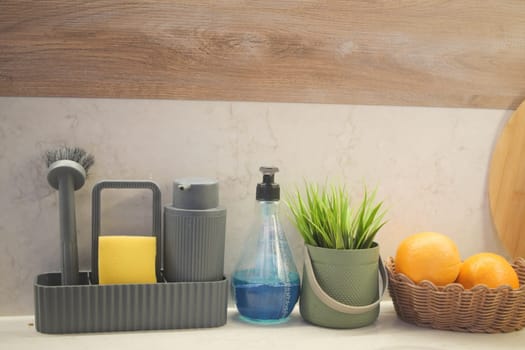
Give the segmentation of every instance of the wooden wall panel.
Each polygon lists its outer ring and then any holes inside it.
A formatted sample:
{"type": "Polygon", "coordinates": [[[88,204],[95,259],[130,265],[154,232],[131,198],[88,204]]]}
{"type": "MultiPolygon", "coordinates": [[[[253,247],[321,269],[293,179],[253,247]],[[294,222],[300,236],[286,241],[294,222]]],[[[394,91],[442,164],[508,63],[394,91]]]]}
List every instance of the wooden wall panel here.
{"type": "Polygon", "coordinates": [[[248,1],[218,0],[151,0],[131,1],[109,0],[90,1],[80,0],[0,0],[0,96],[59,96],[233,100],[406,105],[500,108],[515,108],[525,97],[525,1],[433,0],[252,0],[248,1]]]}

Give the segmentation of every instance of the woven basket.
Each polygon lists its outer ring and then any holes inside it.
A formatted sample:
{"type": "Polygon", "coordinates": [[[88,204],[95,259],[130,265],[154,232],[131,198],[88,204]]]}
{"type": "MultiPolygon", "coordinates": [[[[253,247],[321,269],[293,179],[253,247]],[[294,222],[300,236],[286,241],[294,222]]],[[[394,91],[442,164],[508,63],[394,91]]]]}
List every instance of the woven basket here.
{"type": "Polygon", "coordinates": [[[397,314],[402,320],[419,326],[445,330],[481,333],[488,333],[509,332],[522,329],[525,325],[525,259],[519,257],[513,265],[520,281],[520,288],[513,290],[507,286],[495,288],[488,288],[482,284],[466,291],[459,283],[452,283],[440,288],[428,281],[423,281],[417,285],[404,274],[396,273],[394,259],[390,257],[387,262],[387,269],[389,277],[389,284],[388,288],[397,314]]]}

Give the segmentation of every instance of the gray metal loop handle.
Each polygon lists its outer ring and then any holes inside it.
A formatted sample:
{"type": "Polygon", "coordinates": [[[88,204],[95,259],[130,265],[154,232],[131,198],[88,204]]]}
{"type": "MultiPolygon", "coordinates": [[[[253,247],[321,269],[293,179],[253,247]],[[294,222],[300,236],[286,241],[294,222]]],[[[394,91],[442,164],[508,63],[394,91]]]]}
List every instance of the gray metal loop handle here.
{"type": "Polygon", "coordinates": [[[99,182],[93,187],[92,194],[92,259],[91,263],[92,267],[91,276],[92,283],[98,284],[98,246],[101,224],[101,193],[103,189],[149,189],[153,192],[152,209],[152,235],[156,237],[156,260],[155,265],[157,280],[162,281],[161,270],[161,260],[162,251],[161,240],[162,226],[161,192],[158,185],[152,181],[144,180],[133,181],[123,180],[105,180],[99,182]]]}
{"type": "Polygon", "coordinates": [[[314,273],[310,255],[307,248],[305,246],[305,265],[306,271],[310,284],[310,286],[315,295],[327,306],[336,311],[347,314],[362,314],[372,310],[378,306],[384,294],[388,284],[387,273],[381,258],[379,258],[379,270],[381,279],[380,283],[379,292],[380,295],[377,301],[373,302],[372,304],[361,306],[355,306],[344,304],[334,299],[325,292],[319,284],[314,273]]]}

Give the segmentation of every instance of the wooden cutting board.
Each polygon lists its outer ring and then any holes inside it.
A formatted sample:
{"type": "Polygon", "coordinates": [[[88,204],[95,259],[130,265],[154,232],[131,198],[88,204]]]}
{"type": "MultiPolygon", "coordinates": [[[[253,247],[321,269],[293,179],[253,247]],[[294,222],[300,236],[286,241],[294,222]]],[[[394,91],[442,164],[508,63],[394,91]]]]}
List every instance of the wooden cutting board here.
{"type": "Polygon", "coordinates": [[[518,256],[525,257],[525,100],[513,114],[504,129],[495,147],[490,166],[489,183],[489,198],[492,217],[498,234],[504,246],[514,258],[518,256]]]}

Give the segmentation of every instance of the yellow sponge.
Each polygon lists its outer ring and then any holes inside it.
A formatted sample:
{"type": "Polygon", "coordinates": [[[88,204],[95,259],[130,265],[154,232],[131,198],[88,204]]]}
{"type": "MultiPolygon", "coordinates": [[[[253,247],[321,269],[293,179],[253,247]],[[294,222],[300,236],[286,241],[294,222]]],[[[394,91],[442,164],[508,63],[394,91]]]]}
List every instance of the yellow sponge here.
{"type": "Polygon", "coordinates": [[[114,284],[157,283],[155,270],[156,250],[156,237],[152,236],[99,236],[98,258],[99,284],[114,284]]]}

